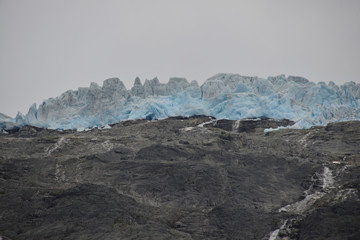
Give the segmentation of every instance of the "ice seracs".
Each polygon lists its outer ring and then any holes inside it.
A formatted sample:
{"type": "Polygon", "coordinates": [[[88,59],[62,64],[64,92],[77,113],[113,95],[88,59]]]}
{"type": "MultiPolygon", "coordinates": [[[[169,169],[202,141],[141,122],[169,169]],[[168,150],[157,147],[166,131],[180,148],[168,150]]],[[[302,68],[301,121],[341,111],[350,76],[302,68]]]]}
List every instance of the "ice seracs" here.
{"type": "Polygon", "coordinates": [[[95,83],[91,83],[89,88],[80,88],[75,91],[70,90],[55,98],[48,99],[38,106],[33,104],[26,115],[19,114],[14,119],[0,114],[0,129],[8,130],[28,125],[56,129],[82,129],[103,126],[121,121],[133,119],[160,119],[172,116],[208,115],[220,119],[240,120],[246,118],[258,118],[289,119],[297,122],[291,128],[308,128],[314,125],[324,125],[330,122],[360,119],[360,84],[350,82],[339,86],[332,82],[328,84],[321,82],[316,84],[302,77],[281,75],[265,79],[256,77],[242,76],[238,74],[225,74],[221,73],[210,78],[200,87],[196,81],[189,82],[184,78],[171,78],[166,84],[160,82],[158,78],[147,80],[142,84],[141,79],[137,77],[132,88],[128,90],[119,78],[111,78],[104,81],[102,87],[95,83]]]}

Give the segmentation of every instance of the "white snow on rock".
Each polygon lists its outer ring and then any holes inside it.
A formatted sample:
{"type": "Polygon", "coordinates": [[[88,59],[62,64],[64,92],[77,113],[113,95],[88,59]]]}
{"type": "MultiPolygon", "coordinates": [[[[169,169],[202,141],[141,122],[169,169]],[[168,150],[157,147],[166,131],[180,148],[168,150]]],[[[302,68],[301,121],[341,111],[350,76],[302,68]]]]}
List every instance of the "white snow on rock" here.
{"type": "Polygon", "coordinates": [[[68,142],[68,139],[67,139],[63,137],[59,138],[57,142],[53,145],[55,146],[49,147],[46,149],[45,150],[44,156],[47,157],[48,157],[55,151],[59,149],[63,146],[68,142]]]}
{"type": "Polygon", "coordinates": [[[312,205],[319,199],[326,195],[327,191],[332,188],[333,188],[334,182],[334,177],[331,170],[327,167],[325,166],[322,173],[320,174],[316,174],[317,176],[317,180],[321,182],[321,189],[315,192],[313,188],[316,183],[316,179],[312,179],[313,182],[309,189],[304,192],[305,194],[305,198],[300,201],[287,205],[286,206],[279,209],[278,212],[289,212],[298,214],[302,214],[312,207],[312,205]]]}
{"type": "Polygon", "coordinates": [[[134,85],[129,91],[117,77],[105,80],[102,87],[92,82],[89,88],[80,88],[76,91],[70,90],[57,97],[45,100],[40,106],[32,105],[26,115],[19,113],[14,119],[0,114],[0,129],[9,130],[27,125],[55,129],[84,129],[104,126],[126,120],[137,119],[162,119],[171,116],[183,116],[206,115],[221,119],[239,120],[246,118],[257,118],[290,119],[297,123],[291,128],[308,128],[314,125],[325,125],[330,122],[350,120],[360,120],[360,84],[349,82],[339,86],[332,82],[328,84],[321,82],[316,84],[302,77],[298,77],[281,75],[264,79],[256,77],[249,77],[236,74],[218,74],[208,79],[201,87],[196,81],[189,82],[184,78],[171,78],[167,84],[160,83],[158,79],[146,80],[143,85],[140,79],[136,78],[134,85]]]}

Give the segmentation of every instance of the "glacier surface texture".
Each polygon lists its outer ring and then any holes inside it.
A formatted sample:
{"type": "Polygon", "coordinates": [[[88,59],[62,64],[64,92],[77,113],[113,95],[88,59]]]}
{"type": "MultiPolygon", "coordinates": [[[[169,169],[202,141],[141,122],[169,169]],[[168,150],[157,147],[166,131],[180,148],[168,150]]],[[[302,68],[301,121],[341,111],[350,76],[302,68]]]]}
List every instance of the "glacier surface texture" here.
{"type": "Polygon", "coordinates": [[[297,123],[292,128],[308,128],[314,125],[324,125],[330,122],[353,120],[360,120],[360,84],[349,82],[339,86],[332,82],[328,84],[321,82],[316,84],[300,77],[281,75],[264,79],[256,77],[249,77],[236,74],[218,74],[208,79],[201,87],[196,81],[189,82],[183,78],[171,78],[167,84],[160,83],[158,79],[146,80],[143,85],[139,78],[135,79],[134,86],[128,91],[125,86],[118,78],[111,78],[104,81],[102,87],[95,83],[91,83],[90,87],[67,91],[58,97],[45,100],[40,106],[32,105],[26,115],[19,113],[14,119],[0,113],[0,130],[4,131],[28,125],[45,128],[56,129],[82,129],[105,126],[121,121],[135,119],[162,119],[171,116],[183,116],[206,115],[221,119],[238,120],[248,118],[259,118],[290,119],[297,123]]]}

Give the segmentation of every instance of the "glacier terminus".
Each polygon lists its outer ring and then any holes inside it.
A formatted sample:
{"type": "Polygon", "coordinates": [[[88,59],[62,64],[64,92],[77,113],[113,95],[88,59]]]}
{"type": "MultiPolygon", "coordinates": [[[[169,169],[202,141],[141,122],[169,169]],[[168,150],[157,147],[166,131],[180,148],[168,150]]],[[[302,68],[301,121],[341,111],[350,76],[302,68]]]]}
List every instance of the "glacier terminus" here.
{"type": "Polygon", "coordinates": [[[149,120],[162,119],[172,116],[182,116],[187,117],[199,115],[211,116],[220,119],[238,120],[252,118],[290,119],[296,123],[290,128],[309,128],[315,125],[325,125],[331,122],[354,120],[360,120],[360,84],[349,82],[339,86],[332,82],[328,83],[321,82],[317,83],[312,82],[302,77],[281,75],[264,79],[262,78],[220,73],[206,80],[201,86],[195,81],[189,82],[184,78],[172,78],[165,84],[160,82],[157,78],[146,80],[143,85],[140,79],[136,78],[133,87],[128,90],[120,79],[112,78],[105,80],[102,87],[95,83],[91,83],[90,87],[80,88],[75,91],[69,90],[57,97],[45,100],[39,106],[33,104],[26,115],[19,113],[14,119],[0,113],[0,130],[3,132],[27,125],[58,130],[71,129],[82,130],[88,128],[107,126],[121,121],[137,119],[145,119],[149,120]]]}

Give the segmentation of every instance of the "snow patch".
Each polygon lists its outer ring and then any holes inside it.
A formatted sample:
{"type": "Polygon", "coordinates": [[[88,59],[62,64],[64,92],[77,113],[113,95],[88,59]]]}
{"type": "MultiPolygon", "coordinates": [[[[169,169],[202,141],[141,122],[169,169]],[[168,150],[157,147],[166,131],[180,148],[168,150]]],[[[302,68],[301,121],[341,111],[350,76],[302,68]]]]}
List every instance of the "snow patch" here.
{"type": "Polygon", "coordinates": [[[197,127],[203,128],[204,126],[209,124],[213,124],[213,126],[215,126],[217,122],[217,120],[215,119],[209,118],[212,120],[199,124],[197,127]]]}
{"type": "Polygon", "coordinates": [[[328,167],[324,167],[322,175],[323,185],[322,184],[322,189],[325,190],[333,187],[334,183],[334,178],[332,172],[328,167]]]}
{"type": "Polygon", "coordinates": [[[232,131],[235,132],[238,130],[240,124],[240,120],[236,120],[235,122],[234,120],[232,127],[232,131]]]}
{"type": "Polygon", "coordinates": [[[277,229],[270,233],[270,236],[268,240],[276,240],[281,229],[282,230],[284,229],[286,225],[288,220],[285,220],[281,227],[278,229],[277,229]]]}
{"type": "Polygon", "coordinates": [[[332,172],[329,168],[325,166],[322,173],[320,174],[317,173],[315,179],[313,176],[312,181],[312,183],[308,190],[304,191],[305,197],[303,200],[288,205],[279,209],[278,212],[289,212],[299,214],[301,214],[308,210],[316,201],[324,196],[328,190],[332,188],[334,184],[334,178],[332,174],[332,172]],[[321,183],[321,189],[322,190],[313,192],[314,190],[314,186],[317,182],[318,181],[322,182],[321,183]]]}
{"type": "Polygon", "coordinates": [[[264,131],[265,133],[279,130],[286,129],[295,129],[297,128],[293,127],[294,125],[292,126],[280,126],[276,128],[270,128],[264,129],[264,131]]]}
{"type": "MultiPolygon", "coordinates": [[[[3,129],[1,129],[0,134],[8,134],[8,132],[3,129]]],[[[0,240],[1,240],[1,239],[0,238],[0,240]]]]}
{"type": "Polygon", "coordinates": [[[51,155],[55,150],[59,149],[65,144],[68,142],[68,139],[64,138],[66,137],[61,137],[54,145],[53,147],[49,147],[45,149],[45,151],[44,156],[47,157],[51,155]]]}
{"type": "Polygon", "coordinates": [[[194,129],[194,127],[184,127],[186,128],[181,128],[180,131],[184,131],[185,132],[190,131],[194,129]]]}
{"type": "Polygon", "coordinates": [[[101,144],[103,148],[107,150],[107,151],[111,151],[114,147],[114,143],[113,145],[109,140],[107,140],[101,144]]]}
{"type": "Polygon", "coordinates": [[[276,240],[277,237],[280,230],[281,229],[277,229],[271,233],[269,239],[270,240],[276,240]]]}
{"type": "Polygon", "coordinates": [[[55,180],[60,183],[60,182],[64,182],[65,180],[65,171],[63,167],[63,165],[56,163],[55,168],[55,180]]]}

